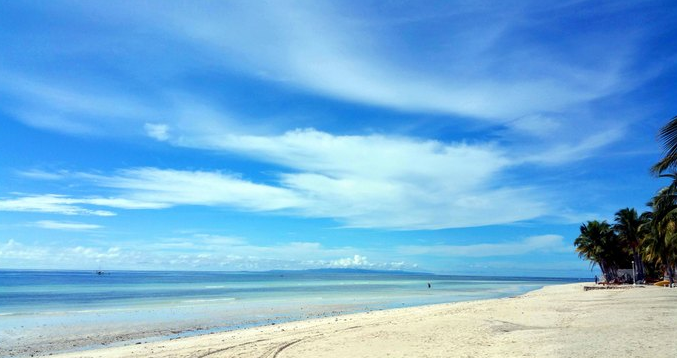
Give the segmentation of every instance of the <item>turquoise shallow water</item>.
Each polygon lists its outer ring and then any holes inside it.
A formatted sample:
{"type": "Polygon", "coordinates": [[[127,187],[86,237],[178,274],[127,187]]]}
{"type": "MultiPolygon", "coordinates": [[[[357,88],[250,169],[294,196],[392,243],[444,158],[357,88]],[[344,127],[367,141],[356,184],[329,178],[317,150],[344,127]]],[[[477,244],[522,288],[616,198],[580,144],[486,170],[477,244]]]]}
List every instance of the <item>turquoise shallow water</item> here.
{"type": "Polygon", "coordinates": [[[220,305],[247,302],[255,302],[262,305],[272,305],[292,301],[375,304],[382,308],[397,305],[413,305],[509,296],[526,292],[548,284],[574,282],[570,279],[537,278],[446,276],[422,274],[353,271],[334,271],[240,272],[162,272],[112,271],[99,275],[91,271],[26,271],[0,270],[0,316],[75,311],[113,311],[139,307],[167,307],[196,304],[209,304],[220,305]],[[430,290],[427,286],[428,282],[433,286],[430,290]]]}
{"type": "Polygon", "coordinates": [[[120,343],[140,339],[156,339],[226,330],[331,315],[439,303],[515,296],[548,285],[579,281],[574,279],[452,276],[388,272],[337,271],[233,272],[161,272],[111,271],[99,276],[93,271],[30,271],[0,270],[0,341],[6,342],[0,348],[0,357],[59,351],[120,343]]]}

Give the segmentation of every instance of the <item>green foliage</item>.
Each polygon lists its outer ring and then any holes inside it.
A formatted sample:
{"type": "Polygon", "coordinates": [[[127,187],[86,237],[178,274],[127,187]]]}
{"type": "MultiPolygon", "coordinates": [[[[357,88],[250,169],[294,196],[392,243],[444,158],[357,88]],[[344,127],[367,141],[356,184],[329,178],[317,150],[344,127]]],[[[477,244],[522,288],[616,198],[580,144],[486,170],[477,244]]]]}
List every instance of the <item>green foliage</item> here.
{"type": "Polygon", "coordinates": [[[639,215],[635,209],[629,208],[622,209],[615,213],[615,222],[612,227],[604,221],[590,221],[580,226],[580,233],[574,243],[580,257],[590,261],[592,265],[598,264],[608,282],[615,279],[619,268],[630,268],[630,259],[637,263],[638,280],[642,280],[644,276],[660,279],[665,271],[672,280],[677,260],[677,116],[675,116],[660,130],[658,137],[664,148],[665,156],[650,169],[658,176],[672,179],[671,185],[660,189],[647,205],[652,210],[639,215]]]}
{"type": "Polygon", "coordinates": [[[659,131],[658,138],[662,142],[665,153],[664,158],[654,165],[651,170],[658,175],[669,170],[673,170],[677,169],[677,116],[675,116],[659,131]]]}
{"type": "Polygon", "coordinates": [[[641,281],[644,280],[644,273],[643,256],[640,247],[644,237],[647,235],[649,218],[646,214],[638,215],[634,208],[624,208],[615,213],[615,223],[613,229],[619,237],[621,246],[632,255],[632,259],[636,264],[636,279],[641,281]]]}
{"type": "Polygon", "coordinates": [[[589,260],[593,265],[597,264],[608,282],[618,278],[617,272],[619,268],[624,267],[630,262],[630,256],[625,248],[622,240],[613,230],[611,226],[605,221],[601,222],[594,220],[580,226],[580,234],[576,239],[574,244],[580,257],[589,260]]]}
{"type": "Polygon", "coordinates": [[[648,227],[648,232],[643,241],[643,248],[646,258],[651,262],[661,267],[665,270],[672,281],[674,266],[677,261],[677,175],[671,174],[666,176],[673,179],[672,184],[661,189],[655,197],[648,203],[652,210],[648,227]]]}

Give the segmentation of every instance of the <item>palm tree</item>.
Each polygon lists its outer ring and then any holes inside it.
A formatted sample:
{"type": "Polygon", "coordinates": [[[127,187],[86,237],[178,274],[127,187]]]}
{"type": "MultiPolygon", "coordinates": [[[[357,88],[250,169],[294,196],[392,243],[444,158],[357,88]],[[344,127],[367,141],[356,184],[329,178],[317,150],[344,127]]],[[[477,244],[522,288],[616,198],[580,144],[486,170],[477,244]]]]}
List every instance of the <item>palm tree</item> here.
{"type": "Polygon", "coordinates": [[[642,225],[646,222],[646,216],[639,216],[634,208],[627,208],[619,210],[615,214],[615,224],[613,225],[613,229],[616,233],[621,241],[630,249],[634,261],[636,265],[636,281],[644,281],[644,276],[643,261],[641,252],[639,249],[642,239],[645,235],[646,227],[642,225]]]}
{"type": "MultiPolygon", "coordinates": [[[[656,278],[663,275],[664,271],[662,269],[661,265],[655,257],[656,256],[648,252],[654,250],[648,248],[656,245],[652,242],[658,236],[654,234],[653,224],[654,225],[653,221],[654,213],[651,211],[647,211],[641,214],[640,218],[643,223],[641,224],[642,237],[640,241],[640,246],[638,250],[643,259],[643,265],[645,281],[649,277],[656,278]]],[[[651,206],[651,201],[646,205],[651,206]]]]}
{"type": "Polygon", "coordinates": [[[580,234],[575,240],[574,244],[580,257],[589,260],[593,266],[598,264],[607,282],[610,282],[617,278],[617,271],[624,255],[622,252],[622,247],[618,238],[609,224],[605,221],[601,222],[594,220],[580,226],[580,234]]]}
{"type": "Polygon", "coordinates": [[[675,116],[659,131],[658,138],[662,143],[665,151],[665,155],[664,158],[654,165],[651,170],[656,174],[661,174],[670,169],[677,169],[677,116],[675,116]]]}
{"type": "Polygon", "coordinates": [[[650,234],[644,239],[644,249],[647,258],[662,265],[669,278],[671,284],[674,283],[674,266],[677,261],[677,180],[677,174],[666,175],[674,180],[670,186],[661,189],[648,205],[652,208],[650,226],[650,234]]]}

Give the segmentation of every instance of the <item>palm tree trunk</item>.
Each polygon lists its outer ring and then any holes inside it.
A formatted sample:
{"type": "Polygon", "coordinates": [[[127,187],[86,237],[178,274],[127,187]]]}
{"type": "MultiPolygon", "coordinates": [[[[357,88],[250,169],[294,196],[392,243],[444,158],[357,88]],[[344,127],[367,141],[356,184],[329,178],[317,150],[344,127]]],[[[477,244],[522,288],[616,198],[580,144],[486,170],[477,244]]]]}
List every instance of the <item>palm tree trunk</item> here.
{"type": "Polygon", "coordinates": [[[600,264],[599,264],[606,282],[609,283],[614,280],[613,279],[612,271],[609,266],[609,265],[606,264],[606,262],[600,262],[600,264]]]}
{"type": "Polygon", "coordinates": [[[635,264],[636,276],[636,280],[639,281],[643,281],[644,279],[644,273],[643,262],[640,254],[636,248],[637,247],[633,247],[633,257],[635,264]]]}
{"type": "Polygon", "coordinates": [[[610,273],[611,281],[617,280],[618,276],[617,268],[613,267],[609,269],[610,273]]]}

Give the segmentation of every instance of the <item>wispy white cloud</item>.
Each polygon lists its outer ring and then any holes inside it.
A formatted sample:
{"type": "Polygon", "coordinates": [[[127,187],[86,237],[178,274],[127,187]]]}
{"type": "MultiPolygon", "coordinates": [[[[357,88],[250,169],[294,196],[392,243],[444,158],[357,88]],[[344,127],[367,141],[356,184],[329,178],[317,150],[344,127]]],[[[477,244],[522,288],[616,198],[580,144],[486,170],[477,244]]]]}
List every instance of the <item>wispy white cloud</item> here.
{"type": "Polygon", "coordinates": [[[169,129],[166,124],[146,123],[145,122],[144,127],[146,131],[147,135],[159,141],[166,141],[169,137],[169,132],[168,134],[169,129]]]}
{"type": "Polygon", "coordinates": [[[478,226],[530,219],[544,214],[546,209],[537,193],[528,187],[502,187],[495,184],[495,180],[516,161],[493,144],[445,143],[436,141],[383,135],[353,136],[337,136],[311,129],[291,131],[279,136],[257,136],[214,133],[200,134],[173,139],[173,143],[178,145],[234,152],[290,168],[293,172],[280,174],[280,185],[305,199],[298,209],[307,216],[336,218],[352,227],[380,227],[400,229],[425,229],[449,227],[478,226]],[[515,210],[502,210],[508,206],[515,210]]]}
{"type": "MultiPolygon", "coordinates": [[[[646,76],[640,73],[631,79],[625,70],[644,35],[640,32],[609,33],[605,31],[574,32],[568,41],[612,37],[618,41],[598,41],[594,47],[560,49],[523,38],[535,29],[549,28],[542,15],[554,10],[535,3],[523,6],[457,4],[452,6],[437,3],[435,11],[424,6],[406,11],[393,5],[393,11],[374,17],[354,12],[340,4],[293,2],[259,5],[228,2],[201,6],[143,4],[132,15],[120,4],[83,4],[60,9],[64,14],[100,11],[117,26],[127,24],[144,28],[148,41],[173,45],[148,49],[149,59],[164,58],[157,74],[170,85],[160,88],[147,82],[148,91],[134,96],[107,81],[81,81],[30,74],[0,73],[0,94],[11,98],[9,111],[25,122],[38,127],[74,133],[143,134],[155,139],[192,146],[197,139],[202,145],[209,134],[216,143],[241,128],[244,122],[251,126],[247,116],[232,109],[232,115],[221,107],[205,105],[177,93],[187,93],[176,80],[177,72],[190,71],[190,65],[185,58],[166,49],[178,47],[199,54],[203,62],[226,73],[239,72],[252,77],[265,73],[265,79],[284,79],[284,88],[399,110],[453,114],[442,120],[456,121],[459,114],[470,120],[478,119],[495,121],[521,133],[536,135],[552,134],[530,150],[549,154],[532,158],[532,162],[552,164],[588,157],[598,149],[621,138],[623,133],[610,133],[605,141],[580,132],[574,140],[559,133],[565,128],[575,128],[586,120],[571,114],[568,108],[636,86],[646,76]],[[430,31],[425,23],[403,28],[402,23],[416,23],[432,17],[448,19],[449,31],[430,31]],[[412,42],[400,40],[402,31],[429,31],[430,39],[412,42]],[[404,53],[437,54],[408,60],[404,53]],[[468,19],[491,20],[491,26],[482,26],[468,19]],[[555,121],[549,113],[558,113],[555,121]]],[[[127,66],[119,69],[121,76],[139,81],[150,66],[127,66]]],[[[105,28],[97,28],[86,49],[95,52],[106,44],[93,41],[106,34],[105,28]]],[[[136,46],[135,35],[119,40],[123,48],[136,46]]],[[[236,140],[247,142],[251,128],[236,140]]],[[[502,151],[512,151],[514,146],[501,143],[502,151]]],[[[246,152],[248,143],[241,143],[236,150],[246,152]]],[[[73,52],[83,51],[78,45],[73,52]]]]}
{"type": "Polygon", "coordinates": [[[76,222],[69,222],[46,220],[42,220],[32,223],[33,227],[34,226],[46,229],[59,230],[73,230],[77,231],[82,230],[92,230],[102,228],[102,225],[91,224],[76,222]]]}
{"type": "MultiPolygon", "coordinates": [[[[296,216],[334,218],[344,226],[397,229],[432,229],[503,224],[546,216],[557,211],[546,194],[520,180],[502,181],[514,165],[556,165],[586,158],[626,135],[622,128],[581,134],[574,139],[559,132],[585,122],[568,112],[568,106],[584,106],[592,100],[632,88],[648,76],[642,72],[631,78],[626,71],[644,34],[597,31],[571,34],[566,40],[581,45],[566,51],[525,36],[551,25],[542,15],[549,10],[541,6],[455,5],[432,15],[450,19],[448,31],[431,31],[428,27],[402,28],[430,16],[400,11],[370,19],[339,4],[291,2],[256,5],[230,2],[198,7],[179,4],[143,4],[133,15],[121,4],[101,3],[65,7],[57,14],[100,11],[122,31],[120,48],[134,46],[136,37],[125,37],[123,24],[138,26],[158,45],[139,55],[164,61],[156,66],[129,64],[116,68],[122,77],[132,79],[145,89],[133,94],[95,76],[80,80],[14,71],[0,72],[0,95],[12,104],[6,110],[32,126],[73,133],[135,133],[174,145],[234,153],[285,168],[264,182],[229,173],[148,168],[124,169],[113,173],[69,175],[115,191],[115,196],[70,197],[61,195],[30,196],[0,200],[0,210],[47,212],[67,214],[114,215],[110,210],[92,210],[90,206],[124,209],[158,209],[181,205],[224,206],[253,211],[281,211],[296,216]],[[201,63],[220,73],[236,73],[266,81],[273,80],[284,90],[366,104],[401,111],[448,114],[440,121],[481,120],[542,140],[524,147],[512,142],[445,142],[388,135],[338,135],[311,129],[293,130],[274,135],[253,135],[254,130],[241,130],[247,116],[234,110],[232,115],[198,94],[190,98],[176,94],[189,92],[178,79],[191,72],[193,63],[168,48],[198,54],[201,63]],[[429,31],[427,41],[406,41],[401,31],[429,31]],[[153,69],[164,84],[144,83],[144,72],[153,69]],[[492,26],[468,25],[479,18],[491,19],[492,26]],[[617,41],[579,41],[611,37],[617,41]]],[[[68,54],[98,53],[105,44],[91,41],[86,48],[63,48],[68,54]]],[[[48,172],[25,172],[27,177],[48,179],[48,172]]],[[[94,41],[107,34],[105,26],[94,31],[94,41]]],[[[52,173],[51,180],[63,174],[52,173]]]]}
{"type": "MultiPolygon", "coordinates": [[[[622,130],[598,133],[580,143],[554,152],[545,151],[520,158],[491,143],[451,143],[400,136],[372,135],[335,135],[311,129],[289,131],[281,135],[258,136],[225,133],[218,130],[207,132],[197,131],[181,136],[171,136],[166,140],[175,145],[235,153],[284,167],[264,184],[244,178],[238,174],[213,171],[192,171],[152,168],[123,169],[109,174],[74,173],[58,172],[61,176],[103,189],[113,190],[113,196],[76,198],[53,195],[26,197],[0,201],[0,210],[59,212],[66,214],[104,214],[110,211],[95,212],[83,206],[97,206],[121,209],[160,209],[182,205],[222,206],[249,211],[278,211],[287,215],[335,219],[345,227],[398,229],[402,230],[468,227],[510,223],[555,215],[559,210],[545,190],[501,181],[506,171],[516,166],[535,163],[554,164],[583,157],[621,135],[622,130]]],[[[49,173],[41,172],[36,178],[45,177],[49,173]]]]}
{"type": "MultiPolygon", "coordinates": [[[[194,58],[180,55],[186,52],[198,53],[203,64],[228,72],[236,71],[252,77],[282,80],[289,89],[399,110],[444,113],[504,122],[521,117],[559,111],[631,88],[657,71],[627,71],[646,35],[639,30],[598,28],[570,32],[561,45],[529,37],[533,33],[550,33],[552,26],[562,26],[551,13],[566,11],[576,12],[569,6],[547,8],[536,2],[521,6],[497,4],[436,4],[428,11],[437,18],[446,18],[446,31],[440,31],[434,23],[417,22],[432,16],[415,12],[428,6],[405,8],[394,5],[383,5],[392,10],[373,14],[367,5],[364,12],[352,11],[353,7],[338,3],[292,2],[258,4],[227,2],[196,6],[145,3],[132,15],[125,5],[113,3],[82,4],[63,8],[60,13],[104,13],[103,21],[109,21],[117,27],[143,28],[146,40],[166,45],[143,50],[149,65],[121,66],[120,73],[138,81],[145,71],[155,71],[171,84],[178,73],[183,73],[193,65],[194,58]],[[403,26],[402,16],[406,17],[417,26],[403,26]],[[421,36],[425,35],[426,41],[410,40],[421,36]],[[156,64],[159,57],[163,59],[161,66],[156,64]],[[176,53],[167,49],[180,48],[176,53]]],[[[22,118],[39,126],[55,129],[72,127],[74,132],[95,127],[63,113],[78,113],[107,118],[144,118],[142,123],[154,123],[159,115],[166,115],[165,106],[173,107],[175,100],[163,90],[149,95],[145,103],[99,87],[90,88],[86,91],[47,85],[37,80],[21,80],[2,74],[7,80],[6,91],[19,94],[22,99],[34,99],[23,110],[46,107],[34,116],[22,114],[22,118]]],[[[118,46],[137,53],[136,34],[123,33],[118,46]]],[[[108,43],[88,38],[90,52],[104,51],[108,43]]],[[[106,37],[106,29],[96,27],[98,37],[106,37]]],[[[598,8],[599,16],[614,10],[598,8]]],[[[73,46],[72,52],[84,51],[78,46],[73,46]]]]}
{"type": "Polygon", "coordinates": [[[550,139],[556,135],[561,129],[564,124],[563,119],[541,114],[535,114],[522,117],[505,124],[510,130],[510,135],[528,135],[542,137],[546,137],[550,139]]]}
{"type": "MultiPolygon", "coordinates": [[[[0,211],[31,212],[53,213],[67,215],[116,216],[115,212],[89,207],[104,207],[122,209],[160,209],[172,206],[166,203],[155,201],[134,200],[125,198],[115,197],[99,197],[93,196],[81,198],[58,194],[26,195],[17,194],[12,198],[0,198],[0,211]]],[[[71,179],[80,176],[92,177],[88,174],[84,174],[73,173],[59,178],[67,178],[71,179]]],[[[45,175],[41,175],[39,179],[45,179],[45,175]]]]}
{"type": "Polygon", "coordinates": [[[625,134],[625,128],[619,127],[607,129],[584,136],[578,143],[557,144],[549,148],[545,148],[541,151],[535,154],[525,156],[522,160],[528,163],[534,163],[552,165],[570,162],[584,159],[590,157],[599,150],[623,138],[625,134]]]}
{"type": "Polygon", "coordinates": [[[438,141],[379,135],[359,136],[338,136],[310,129],[287,132],[281,136],[208,135],[171,139],[182,145],[235,152],[286,167],[285,171],[274,176],[275,182],[260,184],[233,174],[202,171],[187,171],[151,168],[124,169],[109,175],[99,174],[73,173],[73,177],[116,192],[115,197],[78,199],[80,203],[128,209],[159,208],[182,205],[224,206],[253,211],[282,211],[286,214],[307,217],[332,218],[349,227],[399,229],[432,229],[499,224],[531,219],[550,213],[544,197],[530,187],[500,186],[496,180],[515,161],[491,144],[443,143],[438,141]]]}
{"type": "Polygon", "coordinates": [[[82,176],[95,182],[98,186],[118,189],[121,193],[121,198],[111,199],[91,199],[87,202],[98,205],[133,208],[134,203],[139,203],[140,208],[153,207],[165,207],[183,205],[230,206],[246,210],[263,211],[271,211],[298,207],[303,205],[303,199],[294,192],[287,189],[263,184],[258,184],[241,178],[235,175],[218,172],[167,170],[155,168],[137,168],[123,170],[112,176],[82,174],[82,176]]]}
{"type": "Polygon", "coordinates": [[[43,170],[33,169],[31,170],[18,171],[17,173],[22,176],[27,178],[45,180],[59,180],[63,179],[69,175],[68,171],[63,170],[59,170],[52,172],[47,171],[43,170]]]}
{"type": "Polygon", "coordinates": [[[114,191],[113,196],[78,198],[55,195],[28,196],[0,201],[0,210],[52,212],[67,214],[113,215],[111,211],[93,210],[82,206],[98,206],[122,209],[160,209],[180,205],[222,206],[251,211],[282,211],[286,214],[307,217],[332,218],[349,227],[400,229],[431,229],[478,226],[510,223],[552,215],[557,212],[556,206],[542,190],[512,183],[501,184],[505,172],[515,166],[535,163],[552,164],[579,159],[618,138],[623,129],[598,133],[584,140],[576,146],[566,146],[554,151],[543,150],[538,154],[516,155],[493,143],[451,143],[400,136],[374,135],[335,135],[311,129],[289,131],[281,135],[260,136],[231,133],[216,127],[209,131],[198,126],[189,132],[171,131],[167,125],[155,123],[162,128],[163,139],[174,145],[235,153],[284,167],[265,184],[246,179],[237,174],[214,171],[188,171],[153,168],[124,169],[110,174],[102,174],[34,171],[24,172],[24,176],[39,179],[67,178],[114,191]]]}
{"type": "MultiPolygon", "coordinates": [[[[528,7],[483,6],[481,11],[460,11],[448,14],[449,36],[438,34],[426,42],[406,43],[395,40],[395,35],[407,30],[399,26],[389,26],[386,15],[377,31],[359,16],[335,4],[315,3],[278,3],[255,6],[233,3],[216,5],[208,10],[182,6],[151,10],[155,26],[180,38],[211,54],[224,65],[253,73],[265,72],[268,77],[281,78],[291,84],[325,95],[358,102],[404,110],[451,113],[488,118],[511,118],[537,112],[560,110],[570,105],[602,97],[617,90],[624,79],[623,68],[638,42],[634,35],[618,36],[618,42],[599,42],[594,53],[579,51],[579,59],[529,41],[519,41],[521,32],[535,30],[548,25],[528,7]],[[450,61],[440,61],[443,65],[422,58],[404,63],[395,51],[435,53],[450,61]],[[491,27],[467,26],[467,17],[492,18],[491,27]],[[380,43],[392,43],[394,47],[386,48],[380,43]],[[222,25],[224,20],[230,24],[227,28],[222,25]]],[[[604,34],[579,34],[582,42],[604,34]]]]}
{"type": "Polygon", "coordinates": [[[45,195],[21,196],[14,198],[6,198],[0,199],[0,211],[36,212],[51,213],[55,213],[67,215],[85,215],[108,216],[114,216],[116,213],[105,210],[95,210],[82,207],[76,204],[87,204],[88,199],[79,199],[71,198],[63,195],[47,194],[45,195]]]}
{"type": "Polygon", "coordinates": [[[537,252],[543,253],[548,252],[563,253],[572,251],[571,245],[566,244],[563,237],[559,235],[541,235],[539,236],[531,236],[519,241],[492,243],[484,243],[465,245],[413,245],[401,246],[397,248],[399,252],[406,253],[412,255],[426,255],[450,257],[485,257],[522,255],[537,252]]]}
{"type": "Polygon", "coordinates": [[[291,168],[299,173],[284,173],[280,175],[281,185],[306,198],[306,205],[299,208],[308,216],[334,217],[353,227],[382,227],[402,229],[477,226],[530,219],[545,214],[546,208],[533,190],[523,187],[502,187],[495,185],[494,180],[515,161],[492,144],[444,143],[436,141],[378,135],[360,136],[337,136],[310,129],[293,131],[277,136],[220,135],[199,135],[178,139],[175,144],[235,152],[291,168]],[[501,210],[507,206],[514,210],[501,210]]]}
{"type": "Polygon", "coordinates": [[[100,85],[76,83],[57,79],[35,79],[30,77],[34,74],[9,74],[3,71],[0,75],[0,99],[8,99],[12,106],[3,106],[5,110],[21,121],[35,127],[61,132],[90,135],[95,134],[118,134],[127,133],[128,128],[137,128],[129,124],[143,123],[144,118],[156,116],[163,112],[158,109],[154,109],[152,105],[132,98],[117,90],[100,85]]]}

